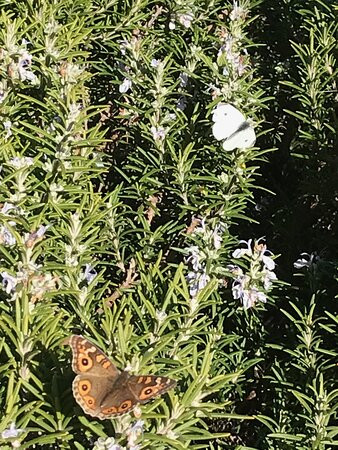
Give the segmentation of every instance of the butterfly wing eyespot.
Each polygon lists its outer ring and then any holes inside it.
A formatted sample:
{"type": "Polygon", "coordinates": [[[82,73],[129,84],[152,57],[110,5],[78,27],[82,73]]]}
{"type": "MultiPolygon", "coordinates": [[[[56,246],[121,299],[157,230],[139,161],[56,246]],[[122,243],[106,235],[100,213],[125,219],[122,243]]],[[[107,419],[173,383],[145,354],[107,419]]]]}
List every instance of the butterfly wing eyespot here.
{"type": "Polygon", "coordinates": [[[140,400],[144,400],[149,399],[157,394],[160,390],[160,388],[156,387],[145,387],[141,392],[139,396],[140,400]]]}
{"type": "Polygon", "coordinates": [[[131,400],[124,400],[118,407],[110,406],[112,407],[105,408],[101,410],[101,414],[98,417],[102,419],[108,418],[112,416],[122,415],[132,410],[136,405],[136,403],[131,400]]]}
{"type": "Polygon", "coordinates": [[[95,410],[95,402],[96,404],[94,397],[87,395],[89,396],[84,396],[83,398],[85,402],[89,408],[95,410]]]}
{"type": "Polygon", "coordinates": [[[112,406],[112,407],[107,408],[103,409],[100,416],[97,417],[101,418],[106,418],[111,415],[116,415],[118,414],[118,410],[117,408],[112,406]]]}
{"type": "Polygon", "coordinates": [[[140,403],[145,403],[154,398],[166,392],[176,386],[176,381],[169,378],[165,377],[150,375],[146,375],[144,376],[135,376],[131,377],[130,384],[130,388],[140,403]]]}
{"type": "Polygon", "coordinates": [[[91,388],[91,384],[89,380],[80,380],[78,383],[78,392],[83,396],[87,395],[90,392],[91,388]]]}
{"type": "Polygon", "coordinates": [[[93,359],[88,356],[84,353],[80,353],[79,355],[77,365],[78,363],[78,368],[80,371],[81,372],[86,372],[92,368],[93,366],[93,359]]]}
{"type": "Polygon", "coordinates": [[[132,409],[133,405],[133,402],[131,400],[127,400],[122,403],[121,404],[118,409],[118,412],[121,413],[128,412],[126,411],[132,409]]]}

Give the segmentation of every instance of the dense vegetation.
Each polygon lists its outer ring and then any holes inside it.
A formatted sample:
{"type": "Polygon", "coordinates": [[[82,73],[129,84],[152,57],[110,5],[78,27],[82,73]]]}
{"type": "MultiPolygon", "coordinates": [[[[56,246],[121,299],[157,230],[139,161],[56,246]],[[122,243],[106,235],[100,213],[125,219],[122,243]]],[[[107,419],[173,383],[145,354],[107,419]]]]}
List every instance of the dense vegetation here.
{"type": "Polygon", "coordinates": [[[337,308],[337,121],[336,10],[331,0],[239,0],[234,2],[217,0],[77,0],[0,1],[0,282],[0,449],[217,449],[332,449],[338,445],[337,308]],[[137,374],[162,374],[178,380],[175,389],[142,407],[142,418],[129,414],[103,421],[87,416],[73,400],[71,354],[62,343],[70,334],[81,334],[97,344],[119,368],[137,374]],[[258,136],[254,147],[228,150],[212,136],[216,108],[229,103],[242,112],[258,136]]]}

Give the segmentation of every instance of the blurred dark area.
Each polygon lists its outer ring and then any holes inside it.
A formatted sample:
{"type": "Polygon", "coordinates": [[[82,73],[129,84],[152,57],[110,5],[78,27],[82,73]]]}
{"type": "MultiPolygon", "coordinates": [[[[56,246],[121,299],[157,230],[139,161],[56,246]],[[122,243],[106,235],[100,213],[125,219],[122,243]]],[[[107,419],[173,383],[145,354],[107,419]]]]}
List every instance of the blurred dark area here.
{"type": "MultiPolygon", "coordinates": [[[[326,132],[326,141],[319,146],[315,139],[311,142],[300,138],[298,120],[284,110],[298,111],[302,108],[298,100],[294,97],[295,91],[280,82],[291,81],[296,85],[300,82],[299,61],[295,56],[292,41],[304,46],[309,37],[302,27],[305,18],[298,11],[314,2],[284,1],[278,2],[264,0],[258,8],[259,18],[251,25],[252,40],[266,45],[252,51],[252,59],[262,80],[266,94],[274,97],[265,113],[264,129],[273,129],[257,140],[260,148],[275,148],[276,150],[268,155],[266,164],[262,164],[261,171],[262,177],[259,181],[260,186],[273,192],[274,196],[262,190],[256,190],[255,203],[249,211],[249,216],[260,223],[240,223],[239,234],[242,239],[266,236],[268,248],[275,254],[280,254],[277,261],[279,278],[289,282],[293,280],[293,264],[302,252],[310,253],[315,252],[325,261],[337,261],[337,222],[338,218],[337,209],[338,192],[337,173],[338,162],[337,143],[333,133],[326,132]],[[296,152],[300,157],[292,155],[296,152]]],[[[332,110],[333,106],[337,109],[337,92],[326,94],[326,104],[322,106],[332,110]]],[[[332,279],[334,272],[328,267],[328,279],[332,279]]],[[[331,125],[335,127],[333,115],[331,125]]]]}

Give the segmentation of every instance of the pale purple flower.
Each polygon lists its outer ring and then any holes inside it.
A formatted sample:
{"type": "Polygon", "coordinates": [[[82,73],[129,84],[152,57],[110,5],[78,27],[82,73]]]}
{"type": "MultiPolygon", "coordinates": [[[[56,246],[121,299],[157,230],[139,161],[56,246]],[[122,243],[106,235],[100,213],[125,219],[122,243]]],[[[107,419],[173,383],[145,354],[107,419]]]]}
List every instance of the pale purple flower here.
{"type": "Polygon", "coordinates": [[[237,265],[234,265],[230,264],[226,266],[226,269],[230,271],[231,273],[237,277],[243,275],[243,272],[241,268],[237,265]]]}
{"type": "Polygon", "coordinates": [[[263,284],[264,282],[264,288],[265,290],[269,290],[272,286],[273,281],[277,280],[277,276],[276,275],[273,271],[267,270],[266,269],[264,279],[263,284]]]}
{"type": "Polygon", "coordinates": [[[144,421],[142,420],[138,420],[131,426],[130,431],[133,432],[143,432],[144,425],[144,421]]]}
{"type": "Polygon", "coordinates": [[[8,294],[15,291],[16,286],[18,282],[19,281],[17,277],[14,277],[7,272],[5,271],[3,272],[0,273],[0,274],[2,277],[2,284],[5,291],[8,294]]]}
{"type": "Polygon", "coordinates": [[[243,304],[244,309],[248,309],[255,306],[258,302],[266,303],[267,299],[266,295],[262,292],[260,291],[256,288],[251,288],[251,289],[244,291],[244,295],[241,299],[243,304]]]}
{"type": "Polygon", "coordinates": [[[123,450],[123,448],[119,445],[115,443],[115,439],[110,437],[106,438],[101,437],[96,441],[94,445],[93,450],[123,450]]]}
{"type": "MultiPolygon", "coordinates": [[[[12,246],[16,244],[16,239],[15,237],[8,228],[4,225],[3,225],[1,226],[0,227],[0,244],[9,245],[7,246],[12,246]]],[[[9,223],[13,226],[15,226],[15,222],[11,222],[9,223]]]]}
{"type": "Polygon", "coordinates": [[[187,251],[189,254],[189,256],[185,259],[186,263],[190,263],[191,264],[193,269],[195,272],[199,270],[200,270],[201,266],[200,259],[200,251],[198,247],[196,246],[192,246],[188,248],[187,251]]]}
{"type": "Polygon", "coordinates": [[[124,55],[126,54],[126,49],[130,48],[131,45],[130,44],[127,40],[124,39],[124,40],[119,41],[121,54],[124,55]]]}
{"type": "Polygon", "coordinates": [[[237,259],[242,257],[246,255],[248,256],[252,256],[252,248],[251,243],[252,245],[252,239],[247,240],[249,241],[241,240],[238,242],[246,244],[246,247],[237,249],[232,253],[232,257],[237,259]]]}
{"type": "Polygon", "coordinates": [[[213,232],[213,241],[215,249],[217,250],[221,248],[222,240],[222,238],[220,234],[218,234],[218,229],[216,228],[213,232]]]}
{"type": "Polygon", "coordinates": [[[184,14],[179,14],[178,16],[178,20],[185,28],[189,28],[190,27],[192,22],[194,18],[194,17],[192,13],[193,12],[189,12],[184,14]]]}
{"type": "Polygon", "coordinates": [[[51,225],[50,224],[45,226],[43,225],[42,224],[36,232],[36,237],[39,238],[43,237],[47,230],[51,225]]]}
{"type": "Polygon", "coordinates": [[[231,254],[235,258],[241,258],[244,256],[248,256],[254,259],[261,260],[265,268],[271,271],[275,268],[275,263],[273,259],[269,256],[273,253],[268,250],[266,244],[260,243],[261,239],[257,240],[254,245],[254,249],[252,249],[252,239],[247,240],[249,241],[242,240],[238,242],[246,244],[246,247],[237,249],[231,254]]]}
{"type": "Polygon", "coordinates": [[[261,243],[259,242],[263,239],[261,238],[255,242],[254,248],[254,252],[259,255],[259,259],[261,259],[263,263],[265,268],[271,271],[275,268],[275,263],[273,259],[269,256],[267,255],[273,255],[267,248],[266,244],[261,243]]]}
{"type": "Polygon", "coordinates": [[[41,239],[45,234],[49,227],[50,229],[51,225],[52,224],[47,224],[49,225],[42,225],[37,229],[39,230],[34,231],[31,233],[27,233],[25,236],[25,243],[30,247],[34,245],[36,241],[41,240],[41,239]]]}
{"type": "Polygon", "coordinates": [[[232,285],[232,291],[234,299],[240,299],[243,305],[244,309],[252,308],[257,302],[261,302],[265,303],[267,300],[266,295],[255,287],[250,287],[249,285],[250,281],[250,277],[247,275],[242,275],[235,279],[232,285]]]}
{"type": "Polygon", "coordinates": [[[188,74],[184,72],[181,72],[179,76],[180,85],[183,89],[184,88],[187,86],[188,82],[188,74]]]}
{"type": "Polygon", "coordinates": [[[166,135],[166,130],[164,127],[160,126],[158,127],[152,126],[151,128],[151,132],[153,136],[154,140],[159,141],[163,141],[166,135]]]}
{"type": "Polygon", "coordinates": [[[139,446],[136,446],[136,442],[139,436],[143,433],[144,427],[144,422],[143,420],[140,420],[136,421],[127,431],[126,429],[126,434],[128,438],[128,447],[131,448],[136,448],[139,446]]]}
{"type": "Polygon", "coordinates": [[[230,20],[234,21],[237,20],[245,19],[247,12],[245,9],[238,5],[238,1],[234,0],[233,5],[233,9],[230,14],[230,20]]]}
{"type": "Polygon", "coordinates": [[[243,297],[245,289],[248,284],[250,280],[250,276],[240,274],[233,282],[232,285],[232,292],[234,299],[239,299],[243,297]]]}
{"type": "Polygon", "coordinates": [[[157,59],[152,59],[150,65],[152,66],[150,67],[156,68],[158,67],[161,61],[157,59]]]}
{"type": "Polygon", "coordinates": [[[11,129],[12,123],[12,122],[8,120],[8,121],[3,122],[4,130],[5,128],[6,132],[5,139],[7,139],[13,134],[11,129]]]}
{"type": "Polygon", "coordinates": [[[89,264],[86,264],[84,274],[83,276],[84,278],[88,283],[89,284],[94,280],[97,275],[97,273],[93,267],[89,264]]]}
{"type": "Polygon", "coordinates": [[[0,214],[8,215],[7,213],[11,210],[15,210],[19,209],[15,205],[11,203],[5,202],[2,207],[0,212],[2,213],[0,214]]]}
{"type": "MultiPolygon", "coordinates": [[[[270,251],[266,250],[264,251],[266,252],[262,253],[262,260],[264,265],[268,270],[272,271],[275,267],[275,263],[273,259],[269,256],[267,256],[267,253],[272,254],[270,251]]],[[[266,249],[266,246],[265,247],[266,249]]]]}
{"type": "Polygon", "coordinates": [[[119,92],[122,93],[126,93],[131,89],[132,85],[132,81],[130,79],[126,78],[125,78],[122,83],[119,87],[119,92]]]}
{"type": "Polygon", "coordinates": [[[14,422],[10,425],[10,428],[3,431],[1,434],[2,439],[9,439],[18,437],[21,434],[25,432],[25,430],[18,428],[16,428],[16,426],[14,422]]]}
{"type": "Polygon", "coordinates": [[[36,76],[32,71],[27,68],[30,67],[32,59],[32,55],[30,54],[25,50],[21,53],[18,63],[18,71],[20,80],[23,81],[27,80],[33,82],[36,80],[36,76]]]}
{"type": "Polygon", "coordinates": [[[210,278],[204,271],[202,272],[196,272],[192,271],[187,274],[186,278],[188,282],[189,286],[189,291],[191,298],[195,298],[202,289],[209,283],[210,279],[210,278]]]}
{"type": "Polygon", "coordinates": [[[185,110],[187,105],[187,101],[185,96],[181,96],[178,100],[177,104],[177,108],[182,111],[184,111],[185,110]]]}
{"type": "Polygon", "coordinates": [[[204,218],[199,221],[199,226],[195,228],[195,233],[198,233],[205,234],[207,230],[205,219],[206,218],[204,218]]]}
{"type": "Polygon", "coordinates": [[[236,41],[234,37],[230,35],[227,35],[225,42],[220,48],[218,52],[218,57],[221,57],[223,53],[224,55],[225,53],[227,61],[231,63],[236,55],[238,55],[238,53],[233,50],[236,41]]]}

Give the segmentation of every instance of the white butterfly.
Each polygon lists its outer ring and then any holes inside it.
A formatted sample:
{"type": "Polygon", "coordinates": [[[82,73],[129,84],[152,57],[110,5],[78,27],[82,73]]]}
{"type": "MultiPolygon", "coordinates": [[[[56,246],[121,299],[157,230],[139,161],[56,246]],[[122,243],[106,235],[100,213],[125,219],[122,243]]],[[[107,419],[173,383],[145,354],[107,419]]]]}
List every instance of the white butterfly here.
{"type": "Polygon", "coordinates": [[[214,123],[212,130],[215,139],[220,140],[224,140],[223,145],[224,150],[230,151],[239,148],[248,148],[253,146],[256,140],[256,135],[254,129],[246,120],[244,115],[240,111],[230,104],[219,104],[213,113],[212,119],[214,123]]]}

